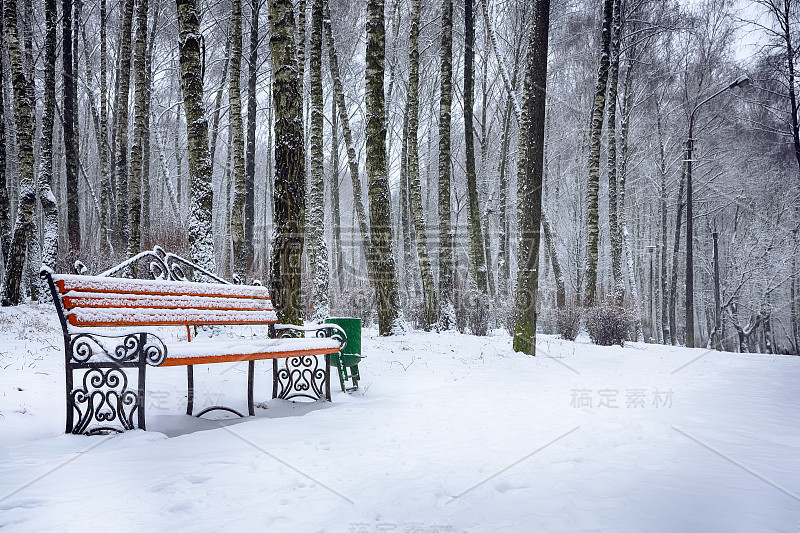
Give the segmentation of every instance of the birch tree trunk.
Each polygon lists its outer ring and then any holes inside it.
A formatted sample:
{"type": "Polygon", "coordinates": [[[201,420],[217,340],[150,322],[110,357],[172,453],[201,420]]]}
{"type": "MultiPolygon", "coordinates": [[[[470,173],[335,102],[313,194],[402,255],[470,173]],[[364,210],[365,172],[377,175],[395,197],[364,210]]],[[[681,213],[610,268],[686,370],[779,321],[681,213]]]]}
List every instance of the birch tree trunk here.
{"type": "Polygon", "coordinates": [[[244,224],[245,258],[246,271],[253,272],[254,250],[255,202],[255,167],[256,145],[256,121],[257,105],[256,90],[258,59],[259,21],[259,14],[262,0],[251,0],[251,19],[248,66],[248,97],[247,101],[246,150],[244,224]]]}
{"type": "Polygon", "coordinates": [[[620,0],[614,0],[613,7],[612,27],[610,47],[610,70],[608,86],[608,117],[607,130],[608,148],[607,161],[609,226],[612,266],[612,271],[614,282],[614,299],[617,305],[622,305],[625,293],[625,287],[622,269],[622,241],[618,215],[617,178],[617,137],[616,133],[618,85],[620,56],[620,35],[621,31],[620,16],[621,7],[620,0]]]}
{"type": "Polygon", "coordinates": [[[412,0],[411,7],[411,22],[409,42],[409,79],[408,102],[409,113],[408,134],[408,162],[411,212],[415,228],[416,243],[422,283],[422,289],[424,304],[423,328],[428,331],[437,322],[437,308],[436,295],[428,250],[427,237],[422,201],[419,164],[418,130],[419,126],[419,31],[421,7],[421,0],[412,0]]]}
{"type": "Polygon", "coordinates": [[[545,245],[551,261],[556,288],[556,305],[558,309],[563,309],[566,303],[566,293],[565,282],[562,268],[555,247],[552,225],[546,213],[542,210],[541,219],[542,230],[545,241],[545,245]]]}
{"type": "Polygon", "coordinates": [[[391,220],[391,197],[388,183],[386,157],[386,131],[384,83],[385,41],[384,0],[367,0],[367,16],[366,77],[365,98],[367,122],[366,127],[366,172],[369,183],[368,191],[370,218],[370,237],[374,252],[379,333],[383,335],[391,335],[399,326],[399,306],[394,259],[391,220]]]}
{"type": "Polygon", "coordinates": [[[520,128],[525,130],[526,143],[521,148],[520,166],[524,169],[518,187],[518,252],[519,260],[513,350],[536,356],[536,337],[538,277],[544,156],[545,112],[547,76],[547,61],[550,0],[536,0],[531,26],[526,66],[523,105],[523,122],[520,128]]]}
{"type": "Polygon", "coordinates": [[[442,5],[440,68],[439,141],[438,179],[439,250],[439,289],[440,295],[439,328],[443,330],[449,330],[455,327],[453,267],[453,241],[451,216],[451,130],[452,82],[452,57],[453,5],[452,0],[443,0],[442,5]]]}
{"type": "Polygon", "coordinates": [[[614,0],[604,0],[604,5],[600,57],[590,128],[590,152],[588,164],[588,181],[587,204],[588,235],[585,284],[585,306],[590,307],[596,304],[597,297],[596,293],[599,237],[599,209],[600,145],[603,126],[607,84],[609,69],[610,28],[612,20],[614,0]]]}
{"type": "Polygon", "coordinates": [[[273,99],[275,111],[275,172],[273,200],[275,229],[271,261],[272,293],[280,322],[302,324],[301,307],[301,261],[303,249],[305,206],[305,154],[303,132],[302,87],[295,45],[296,26],[291,0],[272,0],[270,6],[270,17],[271,33],[270,44],[273,72],[273,99]]]}
{"type": "Polygon", "coordinates": [[[399,199],[399,220],[402,233],[403,265],[403,288],[408,305],[416,301],[419,286],[416,265],[413,258],[413,249],[412,242],[415,238],[415,233],[410,213],[410,187],[408,166],[409,108],[408,98],[404,109],[401,142],[399,199]]]}
{"type": "Polygon", "coordinates": [[[21,296],[20,290],[26,254],[26,247],[32,233],[36,194],[34,188],[33,120],[18,33],[17,14],[17,0],[5,0],[3,12],[7,47],[8,51],[14,100],[14,110],[20,178],[19,185],[19,201],[12,239],[8,251],[5,282],[2,300],[2,306],[19,305],[21,296]]]}
{"type": "Polygon", "coordinates": [[[241,0],[231,0],[231,48],[229,82],[229,113],[230,143],[229,148],[232,152],[232,158],[233,182],[234,186],[231,219],[231,231],[233,243],[234,277],[237,281],[244,283],[246,278],[246,258],[244,227],[244,210],[246,193],[244,153],[244,134],[241,107],[241,89],[240,85],[241,73],[242,41],[242,7],[241,0]]]}
{"type": "Polygon", "coordinates": [[[141,226],[143,169],[146,163],[143,158],[144,151],[143,146],[146,126],[148,119],[146,107],[147,94],[146,85],[146,58],[148,23],[148,0],[138,0],[136,12],[136,29],[134,71],[134,124],[133,143],[131,147],[130,168],[128,183],[128,222],[129,226],[127,248],[127,256],[132,257],[141,251],[141,226]]]}
{"type": "Polygon", "coordinates": [[[98,149],[100,158],[101,188],[101,232],[105,234],[101,238],[105,246],[104,250],[108,253],[113,253],[111,206],[112,206],[112,178],[109,164],[108,121],[107,44],[107,0],[100,0],[100,125],[98,149]]]}
{"type": "Polygon", "coordinates": [[[73,72],[73,59],[72,0],[62,0],[62,43],[63,87],[62,120],[65,155],[66,185],[68,193],[67,202],[67,229],[70,251],[75,254],[80,246],[81,231],[79,213],[78,184],[78,139],[76,134],[77,90],[77,72],[73,72]]]}
{"type": "Polygon", "coordinates": [[[327,248],[324,231],[324,189],[323,114],[322,57],[323,9],[322,0],[312,0],[311,11],[311,27],[309,56],[310,64],[309,69],[311,106],[310,111],[310,156],[310,193],[308,205],[308,216],[309,262],[311,267],[312,291],[314,307],[314,320],[321,322],[330,315],[329,291],[329,269],[327,248]]]}
{"type": "Polygon", "coordinates": [[[333,37],[330,16],[330,12],[327,0],[323,0],[324,17],[323,24],[328,45],[329,61],[334,92],[334,98],[337,103],[338,113],[347,152],[348,166],[353,191],[354,207],[365,256],[369,283],[377,292],[377,283],[376,262],[373,258],[374,251],[367,221],[367,217],[364,205],[357,157],[351,131],[348,111],[344,95],[344,91],[339,72],[338,58],[333,37]]]}
{"type": "Polygon", "coordinates": [[[127,245],[129,228],[128,227],[128,129],[129,108],[128,104],[130,85],[132,26],[134,7],[134,0],[125,0],[124,5],[118,76],[117,110],[115,114],[116,122],[115,171],[117,194],[117,205],[118,227],[116,233],[118,241],[123,245],[127,245]]]}
{"type": "MultiPolygon", "coordinates": [[[[40,147],[40,161],[38,181],[38,194],[42,209],[44,230],[41,257],[42,263],[51,269],[55,268],[58,255],[58,212],[56,199],[51,189],[53,162],[53,137],[55,106],[55,67],[57,59],[56,47],[57,39],[56,33],[57,13],[56,0],[46,0],[45,7],[45,49],[42,124],[40,147]]],[[[50,293],[41,285],[40,292],[45,301],[50,301],[50,293]]]]}
{"type": "MultiPolygon", "coordinates": [[[[4,271],[8,257],[11,241],[11,223],[10,200],[8,195],[6,166],[7,156],[7,141],[5,122],[6,94],[4,89],[5,85],[5,73],[3,68],[0,68],[0,254],[2,254],[2,259],[4,271]]],[[[5,30],[2,9],[2,2],[0,2],[0,52],[6,49],[5,40],[5,30]]]]}
{"type": "Polygon", "coordinates": [[[344,280],[343,257],[341,234],[341,223],[339,189],[339,148],[338,125],[338,114],[336,108],[336,98],[331,98],[331,116],[330,120],[331,128],[330,176],[330,191],[332,238],[332,264],[340,296],[344,289],[344,280]]]}
{"type": "Polygon", "coordinates": [[[474,147],[473,86],[474,27],[473,6],[473,0],[465,0],[464,97],[464,114],[467,196],[468,204],[470,251],[470,272],[478,292],[478,299],[475,303],[474,315],[476,319],[472,326],[473,334],[482,335],[487,334],[488,326],[481,318],[487,316],[488,298],[487,292],[488,288],[486,259],[481,224],[477,188],[474,147]]]}
{"type": "Polygon", "coordinates": [[[176,0],[178,18],[181,83],[186,120],[189,161],[190,190],[189,231],[190,254],[193,262],[213,272],[215,268],[212,227],[212,207],[213,203],[212,176],[212,165],[209,152],[208,135],[208,124],[203,103],[203,61],[199,20],[199,14],[195,0],[176,0]]]}

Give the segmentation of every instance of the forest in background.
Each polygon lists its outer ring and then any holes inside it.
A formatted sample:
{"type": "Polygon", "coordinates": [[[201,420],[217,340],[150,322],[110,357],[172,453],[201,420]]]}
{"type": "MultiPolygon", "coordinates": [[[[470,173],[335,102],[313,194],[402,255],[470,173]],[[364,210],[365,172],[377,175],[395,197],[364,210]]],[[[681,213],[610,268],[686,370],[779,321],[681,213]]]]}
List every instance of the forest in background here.
{"type": "Polygon", "coordinates": [[[0,235],[4,304],[47,298],[37,274],[42,263],[66,273],[78,259],[94,274],[157,244],[239,282],[265,281],[288,322],[344,314],[378,322],[382,334],[403,325],[484,333],[502,326],[535,339],[535,326],[548,334],[604,305],[626,310],[629,339],[767,353],[798,353],[797,274],[800,143],[794,64],[800,17],[797,1],[515,0],[454,1],[222,0],[217,2],[125,0],[4,0],[0,50],[0,235]],[[532,332],[519,312],[539,309],[532,332]],[[743,40],[761,44],[743,59],[743,40]]]}

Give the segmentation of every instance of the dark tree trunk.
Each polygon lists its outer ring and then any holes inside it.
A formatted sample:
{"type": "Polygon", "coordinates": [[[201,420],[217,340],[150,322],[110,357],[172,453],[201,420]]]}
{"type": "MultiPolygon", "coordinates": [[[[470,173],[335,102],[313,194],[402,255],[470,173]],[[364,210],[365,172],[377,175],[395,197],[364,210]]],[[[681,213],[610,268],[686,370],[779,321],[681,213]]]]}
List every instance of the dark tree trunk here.
{"type": "Polygon", "coordinates": [[[519,174],[522,178],[518,186],[518,250],[519,260],[513,350],[532,355],[536,355],[536,337],[538,276],[541,218],[541,207],[544,161],[545,110],[547,77],[547,60],[550,0],[536,0],[534,14],[531,26],[526,66],[522,129],[524,129],[526,142],[519,163],[525,170],[519,174]]]}
{"type": "MultiPolygon", "coordinates": [[[[0,250],[4,264],[8,259],[8,255],[11,243],[11,222],[10,201],[7,188],[6,159],[7,141],[5,124],[6,116],[5,118],[6,97],[4,88],[5,86],[5,76],[4,69],[0,67],[0,250]]],[[[2,51],[6,49],[5,42],[5,31],[3,17],[3,4],[0,0],[0,57],[2,57],[2,51]]]]}
{"type": "Polygon", "coordinates": [[[190,253],[193,262],[213,272],[215,268],[212,227],[212,216],[213,194],[211,179],[212,171],[208,140],[208,128],[203,101],[202,56],[201,34],[199,24],[200,17],[195,0],[176,0],[178,17],[181,82],[186,120],[189,166],[188,170],[191,181],[189,216],[189,233],[190,253]]]}
{"type": "Polygon", "coordinates": [[[384,335],[391,335],[397,324],[399,316],[399,305],[393,249],[391,218],[391,197],[388,183],[386,157],[386,130],[384,85],[385,61],[385,39],[384,0],[368,0],[367,8],[366,85],[365,101],[367,118],[366,131],[366,172],[369,183],[368,190],[370,221],[370,237],[373,248],[376,278],[376,295],[378,312],[379,334],[384,335]]]}
{"type": "Polygon", "coordinates": [[[303,249],[305,206],[305,154],[303,134],[301,81],[299,73],[295,43],[296,26],[291,0],[272,0],[270,7],[271,36],[270,41],[273,71],[273,96],[275,112],[275,185],[273,198],[275,230],[271,262],[272,294],[280,321],[287,323],[302,323],[301,308],[301,260],[303,249]]]}
{"type": "Polygon", "coordinates": [[[343,257],[341,233],[341,223],[339,189],[339,148],[338,125],[338,114],[336,108],[336,99],[331,97],[331,117],[330,121],[331,127],[330,180],[330,188],[332,239],[332,263],[334,271],[334,275],[337,280],[340,296],[344,289],[344,278],[343,257]]]}
{"type": "Polygon", "coordinates": [[[451,124],[452,89],[452,60],[453,6],[452,0],[443,0],[442,11],[441,47],[439,125],[438,196],[439,234],[439,282],[440,300],[439,327],[444,330],[453,329],[455,325],[454,290],[452,217],[451,212],[451,124]]]}
{"type": "Polygon", "coordinates": [[[5,35],[8,51],[14,100],[14,110],[20,178],[19,185],[19,201],[13,234],[7,257],[6,273],[2,305],[19,305],[21,296],[20,289],[26,254],[26,247],[32,234],[33,226],[33,215],[36,198],[34,186],[33,121],[27,83],[18,33],[17,14],[17,0],[5,0],[3,13],[5,29],[5,35]]]}
{"type": "Polygon", "coordinates": [[[248,69],[248,87],[246,137],[245,195],[244,218],[244,239],[246,272],[252,272],[254,258],[255,186],[256,120],[257,107],[256,90],[258,59],[259,22],[261,0],[251,0],[251,18],[248,69]]]}
{"type": "Polygon", "coordinates": [[[117,109],[115,114],[116,122],[115,171],[116,178],[118,227],[116,233],[118,240],[123,246],[127,245],[128,235],[128,163],[128,137],[130,77],[131,63],[132,23],[134,8],[134,0],[125,0],[123,16],[120,56],[120,65],[118,73],[118,80],[117,109]]]}
{"type": "Polygon", "coordinates": [[[481,318],[489,315],[485,310],[488,305],[488,284],[486,259],[481,224],[481,211],[479,206],[475,165],[474,142],[473,87],[474,26],[473,7],[473,0],[465,0],[464,101],[465,155],[470,244],[470,271],[479,295],[475,303],[478,308],[473,310],[475,319],[472,325],[473,334],[484,335],[488,333],[488,324],[481,318]]]}
{"type": "MultiPolygon", "coordinates": [[[[55,67],[57,59],[56,47],[57,41],[57,11],[56,0],[46,0],[45,7],[45,61],[41,140],[40,141],[40,161],[38,183],[38,195],[42,208],[44,232],[44,239],[42,243],[42,264],[54,270],[58,256],[58,212],[56,199],[51,189],[51,185],[53,165],[53,137],[55,106],[55,67]]],[[[48,300],[49,292],[42,289],[42,295],[48,300]]]]}
{"type": "Polygon", "coordinates": [[[241,0],[231,0],[231,45],[229,91],[229,116],[230,140],[229,149],[232,153],[233,182],[234,186],[231,219],[231,231],[233,242],[234,277],[241,282],[245,282],[246,274],[246,257],[244,227],[244,213],[246,190],[244,152],[244,134],[241,107],[241,89],[240,85],[242,48],[242,9],[241,0]]]}
{"type": "Polygon", "coordinates": [[[328,255],[324,232],[324,194],[323,111],[322,56],[323,12],[322,0],[312,0],[311,28],[309,58],[310,95],[311,102],[310,115],[310,191],[307,209],[309,256],[313,283],[312,294],[314,308],[313,319],[321,322],[330,315],[329,293],[329,274],[328,255]]]}
{"type": "Polygon", "coordinates": [[[418,131],[419,125],[419,30],[421,7],[421,0],[412,0],[411,21],[409,44],[409,79],[408,102],[409,119],[408,124],[408,161],[410,204],[412,217],[415,228],[416,244],[421,276],[424,307],[423,328],[428,330],[437,322],[437,302],[428,248],[420,181],[418,131]]]}
{"type": "Polygon", "coordinates": [[[599,209],[600,145],[603,126],[607,84],[609,69],[610,32],[613,13],[613,0],[604,0],[604,10],[602,30],[600,56],[590,129],[590,152],[588,166],[588,187],[587,202],[588,236],[585,285],[585,306],[590,307],[596,305],[597,295],[597,273],[599,238],[599,209]]]}
{"type": "Polygon", "coordinates": [[[146,57],[148,25],[148,0],[138,0],[136,15],[136,30],[134,72],[134,124],[133,143],[131,148],[130,171],[128,182],[128,221],[129,225],[127,249],[127,256],[131,257],[141,252],[141,229],[143,168],[146,163],[143,158],[143,146],[147,121],[148,120],[146,106],[147,95],[146,84],[146,57]]]}

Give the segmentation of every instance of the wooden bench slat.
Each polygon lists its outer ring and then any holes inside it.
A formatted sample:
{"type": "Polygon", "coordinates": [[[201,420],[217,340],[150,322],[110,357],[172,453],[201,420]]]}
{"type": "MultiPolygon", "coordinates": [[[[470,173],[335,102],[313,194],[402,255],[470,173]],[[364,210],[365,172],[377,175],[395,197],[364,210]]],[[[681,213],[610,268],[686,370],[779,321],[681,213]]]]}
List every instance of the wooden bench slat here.
{"type": "Polygon", "coordinates": [[[186,309],[259,311],[264,310],[274,310],[271,301],[267,299],[188,296],[144,295],[120,293],[97,293],[70,291],[63,296],[62,300],[65,309],[70,310],[74,308],[139,308],[162,309],[186,309]]]}
{"type": "Polygon", "coordinates": [[[293,338],[289,339],[218,339],[171,343],[167,345],[168,358],[159,366],[179,366],[256,360],[331,354],[339,351],[339,342],[332,338],[293,338]]]}
{"type": "Polygon", "coordinates": [[[153,309],[113,308],[104,309],[86,308],[74,308],[66,312],[66,318],[71,325],[81,327],[107,327],[141,325],[155,326],[194,325],[206,325],[267,324],[277,322],[277,316],[273,310],[252,311],[222,311],[186,309],[174,309],[165,310],[153,309]]]}
{"type": "Polygon", "coordinates": [[[53,275],[54,282],[60,293],[64,294],[71,291],[99,293],[123,293],[141,295],[162,295],[242,298],[269,299],[269,293],[266,287],[218,284],[193,282],[186,282],[155,280],[145,280],[121,278],[108,278],[93,276],[63,275],[53,275]]]}

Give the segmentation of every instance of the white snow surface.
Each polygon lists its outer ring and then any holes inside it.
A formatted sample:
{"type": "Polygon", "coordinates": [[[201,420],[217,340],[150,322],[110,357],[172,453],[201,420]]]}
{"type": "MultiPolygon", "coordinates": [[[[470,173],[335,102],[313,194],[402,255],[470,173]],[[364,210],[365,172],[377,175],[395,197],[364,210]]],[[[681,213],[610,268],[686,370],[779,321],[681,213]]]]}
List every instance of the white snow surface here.
{"type": "Polygon", "coordinates": [[[200,339],[189,342],[185,341],[167,342],[167,359],[216,356],[221,355],[247,355],[251,354],[284,352],[288,350],[297,351],[339,349],[340,344],[338,340],[331,338],[297,338],[259,339],[255,340],[245,339],[220,339],[216,338],[208,340],[200,339]]]}
{"type": "MultiPolygon", "coordinates": [[[[540,336],[536,358],[514,353],[504,332],[481,338],[451,333],[411,333],[386,339],[370,329],[364,330],[360,391],[342,394],[334,373],[332,402],[294,403],[271,399],[271,363],[258,362],[255,386],[257,416],[241,419],[198,419],[184,415],[186,372],[183,367],[147,369],[147,430],[109,436],[64,435],[64,360],[60,329],[52,306],[0,309],[0,529],[4,531],[175,531],[362,532],[611,531],[792,532],[800,527],[800,357],[735,354],[633,343],[610,348],[540,336]]],[[[246,403],[246,362],[196,367],[195,410],[220,403],[242,411],[246,403]]]]}

